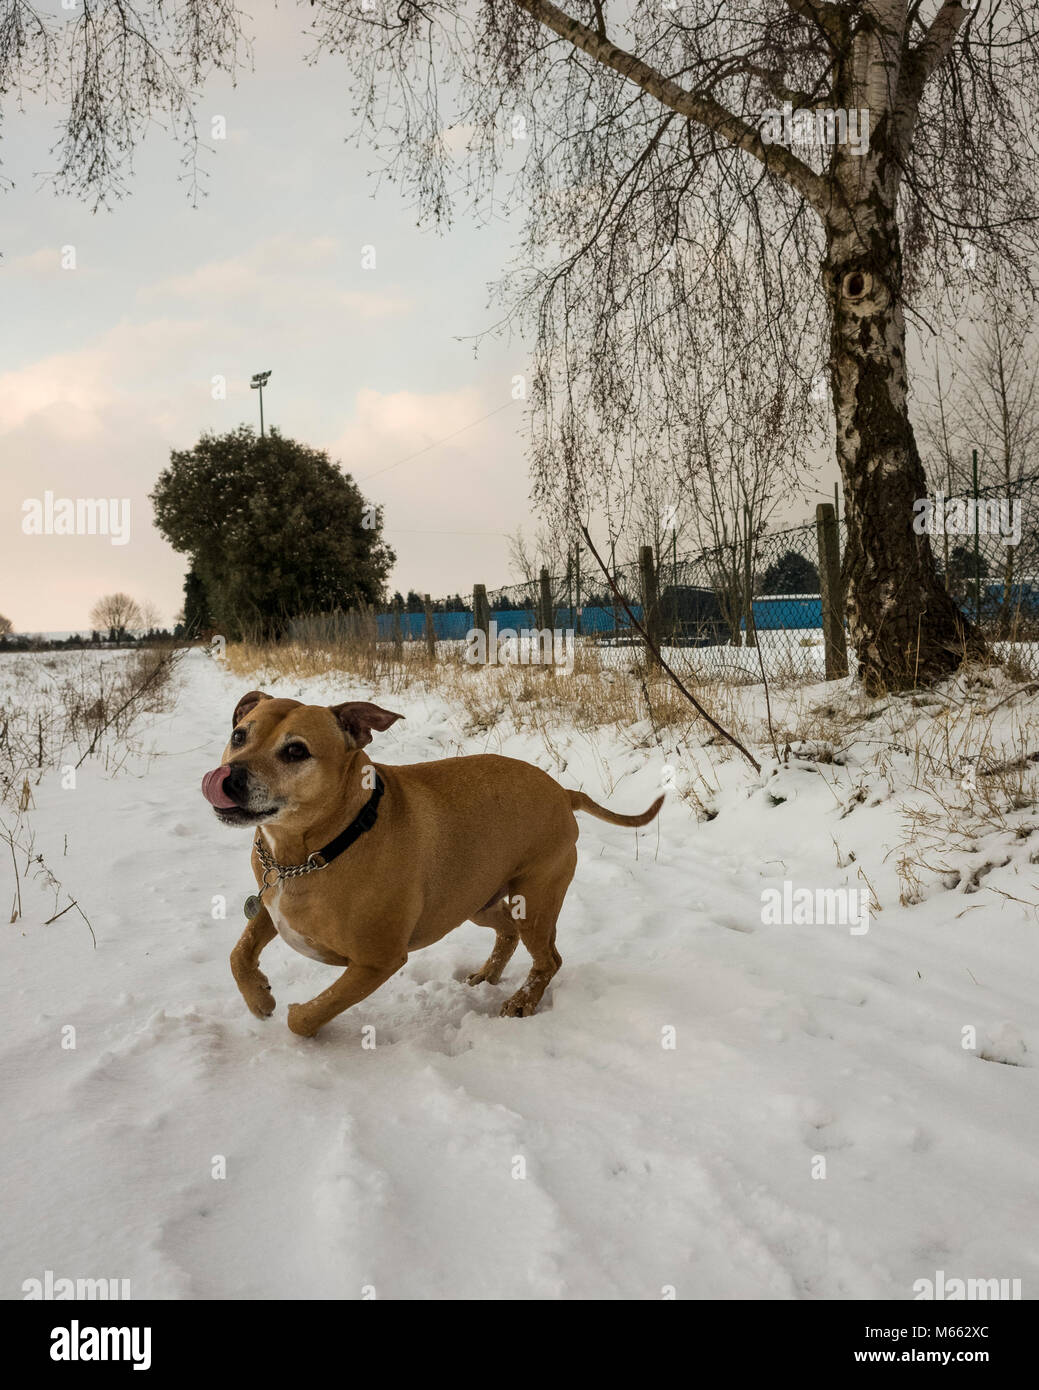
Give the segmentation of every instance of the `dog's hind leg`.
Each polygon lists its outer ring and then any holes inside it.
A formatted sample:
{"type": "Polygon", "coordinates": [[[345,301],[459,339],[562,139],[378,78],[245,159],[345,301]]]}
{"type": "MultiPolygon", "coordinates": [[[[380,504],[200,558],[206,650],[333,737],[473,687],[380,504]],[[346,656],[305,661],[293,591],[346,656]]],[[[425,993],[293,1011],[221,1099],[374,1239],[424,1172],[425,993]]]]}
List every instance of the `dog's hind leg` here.
{"type": "Polygon", "coordinates": [[[512,899],[515,906],[518,898],[526,913],[518,919],[519,936],[532,959],[532,967],[523,986],[502,1005],[502,1017],[525,1017],[535,1012],[547,986],[561,965],[561,957],[555,945],[557,919],[567,890],[575,872],[577,860],[576,849],[572,847],[563,863],[557,863],[549,873],[542,872],[514,881],[512,899]]]}
{"type": "Polygon", "coordinates": [[[467,984],[473,986],[485,982],[497,984],[505,967],[509,962],[520,939],[519,924],[512,916],[512,908],[508,899],[502,899],[494,907],[474,914],[471,920],[478,925],[493,929],[496,933],[496,941],[490,956],[481,968],[467,977],[467,984]]]}
{"type": "Polygon", "coordinates": [[[258,964],[260,953],[276,934],[276,929],[265,906],[261,906],[260,912],[249,921],[242,935],[231,952],[230,961],[233,977],[250,1011],[259,1018],[268,1017],[274,1011],[275,1001],[270,989],[268,979],[259,969],[258,964]]]}

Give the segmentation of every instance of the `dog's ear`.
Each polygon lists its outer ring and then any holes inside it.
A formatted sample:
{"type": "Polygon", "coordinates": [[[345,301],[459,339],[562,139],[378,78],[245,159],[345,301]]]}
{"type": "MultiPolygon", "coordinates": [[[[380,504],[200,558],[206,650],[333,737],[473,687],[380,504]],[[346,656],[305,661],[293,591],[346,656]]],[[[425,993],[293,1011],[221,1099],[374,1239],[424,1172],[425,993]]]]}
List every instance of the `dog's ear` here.
{"type": "Polygon", "coordinates": [[[356,747],[360,748],[371,742],[373,729],[382,732],[390,728],[393,723],[404,716],[383,709],[369,702],[347,702],[329,708],[342,728],[350,737],[356,747]]]}
{"type": "Polygon", "coordinates": [[[244,695],[239,701],[234,711],[232,719],[232,729],[261,701],[273,698],[265,692],[254,690],[244,695]]]}

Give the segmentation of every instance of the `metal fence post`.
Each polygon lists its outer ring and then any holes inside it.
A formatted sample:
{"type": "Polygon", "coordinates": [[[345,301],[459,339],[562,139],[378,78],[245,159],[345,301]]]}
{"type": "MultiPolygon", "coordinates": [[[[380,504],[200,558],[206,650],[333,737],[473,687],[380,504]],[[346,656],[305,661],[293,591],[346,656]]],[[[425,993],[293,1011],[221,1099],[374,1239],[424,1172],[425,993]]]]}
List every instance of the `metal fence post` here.
{"type": "Polygon", "coordinates": [[[819,573],[825,660],[825,678],[831,681],[848,675],[848,663],[844,619],[844,604],[840,573],[839,539],[835,509],[831,503],[820,503],[816,509],[819,573]]]}
{"type": "Polygon", "coordinates": [[[429,593],[425,594],[423,599],[425,618],[425,633],[428,653],[431,659],[436,659],[436,638],[433,611],[429,593]]]}

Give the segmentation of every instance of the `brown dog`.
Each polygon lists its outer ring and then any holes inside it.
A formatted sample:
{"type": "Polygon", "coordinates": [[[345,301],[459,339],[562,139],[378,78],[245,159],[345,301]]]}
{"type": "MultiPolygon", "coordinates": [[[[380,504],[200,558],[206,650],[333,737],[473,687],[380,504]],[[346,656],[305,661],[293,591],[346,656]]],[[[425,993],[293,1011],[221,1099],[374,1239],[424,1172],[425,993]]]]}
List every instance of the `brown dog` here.
{"type": "Polygon", "coordinates": [[[223,824],[256,828],[252,859],[260,896],[249,901],[253,915],[230,957],[233,976],[251,1012],[269,1017],[276,1004],[259,965],[260,952],[277,934],[309,957],[344,968],[336,982],[308,1003],[290,1005],[287,1025],[297,1034],[310,1036],[341,1012],[363,999],[405,964],[409,952],[431,945],[467,919],[496,931],[492,955],[467,983],[497,982],[521,939],[534,962],[524,985],[501,1007],[503,1017],[532,1014],[562,961],[555,947],[556,919],[576,867],[577,809],[617,825],[643,827],[657,815],[663,796],[640,816],[615,815],[579,792],[566,791],[538,767],[502,756],[477,755],[406,766],[375,765],[362,750],[376,730],[385,731],[400,716],[363,701],[322,708],[251,691],[238,702],[223,765],[203,778],[203,791],[223,824]]]}

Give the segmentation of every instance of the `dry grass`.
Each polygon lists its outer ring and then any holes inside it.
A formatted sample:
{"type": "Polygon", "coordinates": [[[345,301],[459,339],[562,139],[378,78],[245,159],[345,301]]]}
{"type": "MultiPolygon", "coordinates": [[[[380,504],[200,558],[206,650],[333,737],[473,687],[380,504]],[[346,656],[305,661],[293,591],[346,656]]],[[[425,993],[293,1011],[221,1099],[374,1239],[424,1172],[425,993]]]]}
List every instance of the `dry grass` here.
{"type": "MultiPolygon", "coordinates": [[[[990,869],[1005,865],[1014,854],[1014,845],[1039,837],[1039,684],[1017,680],[1014,670],[977,665],[965,667],[958,676],[929,691],[872,700],[856,687],[845,687],[821,702],[811,690],[784,701],[778,736],[791,755],[832,770],[832,785],[845,817],[858,807],[894,799],[903,828],[900,843],[888,853],[894,859],[903,903],[919,901],[929,880],[966,892],[975,892],[990,869]]],[[[1039,846],[1028,857],[1039,863],[1039,846]]]]}
{"type": "Polygon", "coordinates": [[[75,786],[75,772],[90,758],[112,773],[140,751],[140,728],[145,716],[166,710],[174,695],[176,666],[182,652],[170,646],[154,646],[130,652],[59,654],[12,653],[0,666],[0,851],[9,862],[14,882],[9,921],[15,922],[23,916],[23,885],[31,882],[53,895],[53,907],[45,925],[74,912],[85,922],[93,940],[93,927],[77,899],[67,892],[39,850],[32,822],[33,790],[48,771],[60,769],[63,787],[75,786]]]}
{"type": "Polygon", "coordinates": [[[77,769],[89,758],[100,758],[110,769],[134,752],[134,730],[143,716],[164,710],[171,698],[179,649],[162,645],[100,656],[87,652],[43,657],[14,653],[2,667],[4,680],[0,690],[0,800],[23,812],[31,807],[31,790],[47,770],[60,765],[77,769]]]}
{"type": "MultiPolygon", "coordinates": [[[[654,731],[687,732],[698,719],[688,702],[668,678],[647,665],[638,647],[610,648],[578,643],[572,668],[528,664],[473,665],[465,661],[462,643],[438,643],[435,658],[430,656],[424,643],[324,642],[314,640],[267,644],[238,643],[227,647],[226,667],[246,680],[296,681],[342,675],[389,693],[415,688],[444,696],[465,711],[467,732],[481,733],[507,720],[517,729],[544,730],[564,724],[584,733],[608,727],[628,727],[646,721],[654,731]]],[[[743,703],[733,685],[716,676],[705,682],[687,671],[682,675],[696,688],[697,696],[720,722],[744,719],[743,703]]]]}

